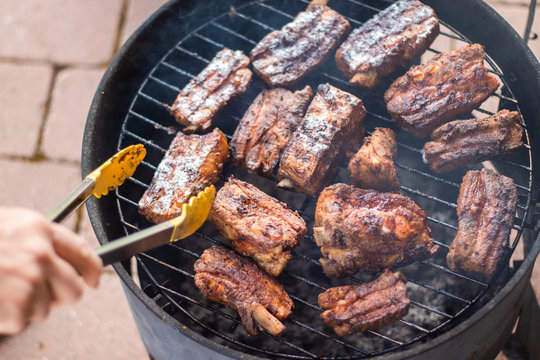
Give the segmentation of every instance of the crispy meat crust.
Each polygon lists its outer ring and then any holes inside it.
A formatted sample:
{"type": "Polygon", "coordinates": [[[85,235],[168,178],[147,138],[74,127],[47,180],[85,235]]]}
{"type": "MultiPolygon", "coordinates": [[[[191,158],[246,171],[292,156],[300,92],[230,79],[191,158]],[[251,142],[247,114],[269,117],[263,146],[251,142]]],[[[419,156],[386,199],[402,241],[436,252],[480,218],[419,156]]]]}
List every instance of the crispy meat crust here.
{"type": "Polygon", "coordinates": [[[258,95],[248,109],[237,127],[230,144],[232,161],[235,166],[244,167],[253,172],[262,174],[268,177],[272,176],[274,170],[278,163],[282,152],[288,143],[293,133],[302,120],[308,103],[313,94],[311,87],[307,86],[305,88],[294,92],[280,88],[265,90],[258,95]]]}
{"type": "Polygon", "coordinates": [[[318,199],[315,216],[314,238],[321,248],[322,258],[319,260],[326,275],[330,277],[343,277],[361,271],[376,273],[385,269],[406,265],[432,256],[438,249],[431,237],[425,213],[410,198],[394,193],[382,193],[371,190],[358,189],[346,184],[335,184],[324,189],[318,199]]]}
{"type": "Polygon", "coordinates": [[[447,123],[434,130],[431,141],[426,143],[423,148],[425,160],[429,163],[431,168],[434,172],[441,173],[451,171],[469,164],[479,163],[494,157],[508,155],[523,145],[522,137],[523,133],[519,113],[515,111],[502,110],[496,114],[480,119],[458,120],[447,123]]]}
{"type": "Polygon", "coordinates": [[[453,51],[437,55],[424,65],[413,66],[406,74],[394,81],[385,94],[385,99],[388,111],[397,124],[411,132],[416,138],[424,138],[430,135],[434,129],[444,123],[454,119],[459,115],[472,111],[498,89],[499,81],[485,69],[483,62],[485,55],[483,47],[478,44],[472,44],[453,51]]]}
{"type": "Polygon", "coordinates": [[[256,335],[261,329],[251,314],[256,303],[264,306],[270,313],[280,320],[286,319],[292,312],[294,304],[280,284],[275,279],[268,276],[253,263],[230,250],[219,246],[214,246],[205,250],[199,259],[195,262],[194,267],[196,274],[194,278],[195,284],[204,296],[227,307],[237,311],[241,318],[242,324],[249,335],[256,335]]]}
{"type": "Polygon", "coordinates": [[[171,108],[171,113],[180,124],[186,126],[185,132],[191,132],[199,130],[205,131],[210,128],[216,113],[222,108],[234,97],[245,92],[251,80],[252,72],[248,69],[249,58],[240,51],[235,51],[225,48],[219,51],[206,68],[187,84],[177,97],[171,108]]]}
{"type": "Polygon", "coordinates": [[[214,129],[211,133],[204,135],[186,135],[180,132],[175,137],[155,173],[152,182],[138,203],[139,213],[143,215],[150,221],[158,223],[177,217],[181,214],[182,204],[188,201],[190,197],[196,195],[205,188],[218,181],[224,164],[228,157],[228,147],[225,135],[219,129],[214,129]]]}
{"type": "Polygon", "coordinates": [[[459,269],[489,276],[494,272],[504,255],[504,249],[507,244],[514,221],[518,197],[517,189],[512,179],[498,174],[492,170],[484,168],[480,171],[470,171],[464,176],[457,203],[458,225],[458,232],[451,245],[446,259],[449,267],[455,271],[459,269]]]}
{"type": "Polygon", "coordinates": [[[245,182],[232,178],[224,185],[217,194],[211,212],[210,219],[221,233],[231,241],[232,247],[242,255],[252,257],[261,268],[271,275],[278,276],[283,270],[291,255],[291,251],[306,234],[307,228],[303,219],[294,212],[288,209],[286,205],[258,189],[254,186],[245,182]]]}
{"type": "Polygon", "coordinates": [[[305,12],[300,12],[294,20],[286,25],[280,30],[273,31],[264,37],[250,52],[251,61],[255,71],[270,87],[288,87],[297,83],[311,71],[329,58],[332,52],[350,31],[350,24],[343,16],[326,6],[311,4],[305,12]]]}
{"type": "Polygon", "coordinates": [[[399,192],[399,183],[395,166],[394,161],[397,151],[397,146],[395,138],[395,134],[391,129],[385,128],[376,128],[372,135],[365,138],[362,146],[349,163],[350,179],[352,184],[358,187],[368,189],[372,189],[383,192],[399,192]]]}
{"type": "Polygon", "coordinates": [[[320,316],[326,324],[332,327],[338,335],[344,336],[359,332],[378,329],[403,317],[409,312],[410,301],[406,293],[405,278],[401,273],[393,273],[386,269],[377,279],[371,282],[358,285],[337,287],[331,288],[318,296],[319,307],[326,309],[320,316]]]}
{"type": "Polygon", "coordinates": [[[278,177],[281,181],[278,186],[295,189],[308,194],[314,195],[332,179],[338,169],[338,163],[341,155],[345,154],[353,146],[359,143],[364,133],[362,122],[365,116],[365,109],[361,100],[350,94],[327,84],[318,85],[317,93],[309,107],[303,120],[293,135],[282,156],[278,173],[278,177]]]}
{"type": "Polygon", "coordinates": [[[401,0],[395,3],[379,13],[358,28],[353,30],[346,40],[336,52],[336,64],[349,80],[350,83],[361,87],[372,88],[378,84],[380,78],[388,75],[411,60],[421,55],[433,41],[439,33],[439,22],[433,10],[429,7],[416,0],[406,1],[401,0]]]}

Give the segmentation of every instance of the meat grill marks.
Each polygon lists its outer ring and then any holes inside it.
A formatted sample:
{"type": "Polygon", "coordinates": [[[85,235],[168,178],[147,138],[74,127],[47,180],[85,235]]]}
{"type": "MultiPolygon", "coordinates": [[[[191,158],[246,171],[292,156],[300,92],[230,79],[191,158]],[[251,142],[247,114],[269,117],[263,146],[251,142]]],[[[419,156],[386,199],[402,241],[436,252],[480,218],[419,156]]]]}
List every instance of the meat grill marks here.
{"type": "Polygon", "coordinates": [[[430,135],[435,128],[448,121],[455,119],[458,115],[470,112],[496,91],[499,86],[498,80],[485,69],[483,62],[485,55],[483,47],[478,44],[472,44],[453,51],[437,55],[424,65],[413,66],[406,74],[394,81],[385,94],[385,99],[388,111],[397,124],[411,132],[416,138],[424,138],[430,135]]]}
{"type": "Polygon", "coordinates": [[[501,110],[497,114],[480,119],[458,120],[447,123],[434,130],[432,134],[432,141],[426,143],[423,148],[425,160],[429,163],[431,168],[434,172],[441,173],[447,172],[469,164],[478,163],[497,156],[509,155],[523,145],[523,129],[520,124],[520,117],[518,112],[505,110],[501,110]]]}
{"type": "Polygon", "coordinates": [[[211,126],[216,113],[222,108],[235,96],[243,93],[247,88],[251,80],[252,72],[248,69],[249,58],[240,51],[235,51],[225,48],[219,51],[205,69],[189,82],[179,94],[171,107],[171,113],[179,123],[185,126],[184,132],[207,131],[211,126]]]}
{"type": "Polygon", "coordinates": [[[358,28],[353,30],[345,41],[336,52],[336,64],[353,85],[368,88],[374,88],[378,83],[380,78],[388,75],[411,60],[421,55],[438,35],[439,31],[439,22],[433,10],[419,1],[414,0],[410,1],[402,0],[390,6],[373,17],[358,28]]]}
{"type": "Polygon", "coordinates": [[[470,171],[464,176],[457,203],[458,225],[458,232],[451,245],[446,259],[449,267],[455,271],[459,269],[489,276],[494,272],[504,255],[504,249],[507,245],[514,220],[518,197],[516,186],[512,179],[498,174],[492,170],[484,168],[480,171],[470,171]]]}
{"type": "Polygon", "coordinates": [[[365,138],[362,146],[349,163],[349,167],[351,183],[356,186],[367,189],[372,189],[383,192],[399,192],[399,183],[395,166],[394,161],[397,151],[397,146],[395,138],[395,134],[391,129],[385,128],[376,128],[372,135],[365,138]]]}
{"type": "Polygon", "coordinates": [[[211,133],[204,135],[186,135],[179,132],[173,140],[167,152],[157,168],[150,186],[143,195],[138,204],[140,214],[144,215],[150,222],[159,223],[176,217],[181,214],[182,204],[187,202],[190,197],[197,194],[208,186],[218,181],[224,164],[228,157],[228,147],[225,135],[219,129],[214,129],[211,133]]]}
{"type": "Polygon", "coordinates": [[[438,247],[433,243],[425,214],[413,201],[406,197],[395,193],[382,193],[371,190],[358,189],[346,184],[335,184],[324,189],[318,199],[316,208],[314,234],[317,245],[321,248],[322,258],[319,260],[326,275],[330,277],[343,277],[361,271],[375,273],[388,268],[393,268],[409,264],[417,260],[422,260],[431,256],[437,251],[438,247]]]}
{"type": "Polygon", "coordinates": [[[329,58],[332,52],[350,31],[350,24],[343,16],[326,6],[310,4],[305,12],[300,12],[292,22],[287,24],[280,30],[273,31],[267,35],[251,50],[250,55],[253,67],[256,73],[271,87],[288,87],[297,83],[311,71],[329,58]]]}
{"type": "Polygon", "coordinates": [[[400,272],[394,273],[386,269],[377,279],[371,282],[358,285],[337,287],[331,288],[319,295],[318,301],[321,308],[328,309],[322,313],[321,317],[326,324],[332,327],[339,336],[346,336],[358,332],[378,329],[400,319],[408,313],[410,301],[406,293],[405,278],[400,272]]]}
{"type": "Polygon", "coordinates": [[[230,250],[220,246],[213,246],[203,252],[201,256],[194,264],[194,270],[196,274],[194,278],[195,284],[204,296],[238,312],[243,326],[249,335],[256,335],[262,325],[274,335],[278,335],[286,329],[277,319],[284,320],[291,314],[294,304],[280,284],[274,279],[268,276],[253,263],[230,250]],[[265,310],[270,313],[264,317],[265,310]]]}
{"type": "Polygon", "coordinates": [[[278,163],[282,152],[291,138],[294,131],[302,120],[307,105],[313,94],[311,87],[307,86],[302,90],[293,92],[280,88],[265,90],[258,95],[246,112],[235,131],[230,144],[232,161],[235,166],[244,167],[253,172],[262,174],[268,177],[272,176],[274,170],[278,163]]]}
{"type": "Polygon", "coordinates": [[[327,84],[318,85],[317,93],[309,107],[303,120],[293,135],[281,158],[278,174],[279,182],[278,186],[295,190],[314,195],[332,179],[338,169],[337,159],[353,146],[359,143],[364,133],[362,122],[365,116],[365,109],[361,100],[350,94],[327,84]]]}
{"type": "Polygon", "coordinates": [[[307,231],[306,225],[302,218],[288,208],[285,204],[266,194],[252,185],[231,177],[217,193],[210,216],[211,220],[220,232],[231,241],[232,247],[241,254],[252,257],[261,268],[271,275],[278,276],[283,270],[291,256],[291,251],[305,235],[307,231]]]}

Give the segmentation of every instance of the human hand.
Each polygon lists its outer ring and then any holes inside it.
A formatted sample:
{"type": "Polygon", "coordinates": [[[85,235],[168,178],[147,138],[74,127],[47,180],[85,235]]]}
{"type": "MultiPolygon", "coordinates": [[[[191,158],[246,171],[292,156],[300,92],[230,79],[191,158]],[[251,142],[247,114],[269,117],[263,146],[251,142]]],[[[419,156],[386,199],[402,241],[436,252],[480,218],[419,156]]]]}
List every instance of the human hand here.
{"type": "Polygon", "coordinates": [[[28,323],[42,320],[47,316],[51,308],[59,305],[73,303],[81,297],[84,289],[84,282],[95,289],[98,285],[102,266],[102,262],[85,240],[65,227],[51,222],[37,212],[20,208],[0,208],[0,334],[14,334],[23,330],[28,323]]]}

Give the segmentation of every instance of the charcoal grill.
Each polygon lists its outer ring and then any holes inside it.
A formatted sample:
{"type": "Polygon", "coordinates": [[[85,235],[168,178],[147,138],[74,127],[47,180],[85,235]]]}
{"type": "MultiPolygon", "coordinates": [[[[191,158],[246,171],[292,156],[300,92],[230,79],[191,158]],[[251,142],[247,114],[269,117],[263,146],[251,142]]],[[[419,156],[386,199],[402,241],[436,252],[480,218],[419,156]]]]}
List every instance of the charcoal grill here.
{"type": "MultiPolygon", "coordinates": [[[[314,358],[359,358],[383,356],[390,358],[477,358],[494,356],[507,338],[518,315],[534,261],[540,249],[534,228],[535,186],[535,168],[540,110],[539,64],[518,36],[499,15],[481,1],[465,0],[451,1],[424,1],[434,8],[443,25],[439,38],[456,42],[458,46],[477,41],[486,47],[488,69],[502,81],[502,89],[471,115],[484,117],[498,108],[520,111],[525,132],[526,145],[512,157],[485,164],[514,179],[518,188],[519,200],[515,223],[505,259],[494,276],[488,278],[476,277],[451,271],[446,265],[445,256],[457,230],[456,201],[462,177],[467,170],[482,167],[474,166],[442,176],[432,173],[421,159],[422,142],[397,127],[386,112],[382,95],[393,79],[387,79],[372,91],[350,87],[331,59],[298,86],[311,85],[314,90],[319,83],[328,82],[361,98],[367,110],[365,126],[369,135],[376,126],[390,127],[397,133],[398,147],[397,165],[402,194],[409,196],[426,211],[433,236],[441,250],[434,258],[402,268],[409,281],[407,286],[412,308],[406,317],[381,329],[343,338],[337,336],[320,321],[316,295],[332,286],[370,281],[370,276],[359,274],[343,279],[326,279],[318,262],[320,255],[310,230],[279,279],[295,303],[295,312],[285,323],[288,330],[280,339],[264,333],[256,337],[246,336],[237,314],[202,297],[193,284],[193,264],[206,247],[229,243],[208,223],[188,239],[136,256],[134,263],[115,264],[147,351],[156,359],[256,358],[261,357],[301,359],[314,358]],[[524,248],[524,258],[518,262],[509,262],[518,245],[524,248]]],[[[83,148],[83,175],[89,172],[118,149],[137,143],[144,143],[149,153],[134,176],[111,196],[88,202],[89,215],[99,241],[103,243],[151,225],[137,213],[137,202],[149,184],[156,168],[177,131],[181,128],[168,113],[169,106],[186,83],[203,69],[216,52],[225,46],[246,53],[268,32],[280,28],[306,7],[306,0],[260,0],[254,1],[171,1],[147,20],[125,44],[111,63],[98,88],[88,117],[83,148]]],[[[316,198],[275,188],[276,179],[266,179],[229,166],[225,167],[220,184],[231,175],[252,183],[297,210],[311,229],[316,198]]],[[[216,125],[230,137],[248,105],[266,85],[254,75],[254,81],[246,93],[232,101],[217,117],[216,125]]],[[[353,29],[392,2],[384,0],[332,0],[329,5],[349,19],[353,29]]],[[[347,168],[343,165],[334,182],[347,182],[347,168]]],[[[439,52],[435,47],[428,50],[428,57],[439,52]]]]}

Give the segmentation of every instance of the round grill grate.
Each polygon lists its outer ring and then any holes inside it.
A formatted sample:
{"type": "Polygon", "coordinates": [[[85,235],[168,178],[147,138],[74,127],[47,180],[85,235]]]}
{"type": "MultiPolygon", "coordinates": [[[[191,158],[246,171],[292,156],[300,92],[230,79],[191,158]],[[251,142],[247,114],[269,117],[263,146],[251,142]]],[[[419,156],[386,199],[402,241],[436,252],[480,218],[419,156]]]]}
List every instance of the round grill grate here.
{"type": "MultiPolygon", "coordinates": [[[[467,311],[477,303],[484,303],[496,293],[497,284],[507,278],[510,270],[507,266],[524,230],[532,193],[531,151],[525,123],[526,146],[512,157],[475,166],[443,176],[432,173],[422,161],[422,143],[396,126],[386,112],[382,94],[397,75],[370,91],[351,87],[330,59],[294,89],[301,88],[307,84],[315,90],[318,84],[327,82],[362,99],[367,110],[364,122],[367,136],[376,127],[390,127],[397,133],[398,155],[396,163],[401,185],[400,192],[410,197],[426,212],[433,237],[441,249],[435,257],[400,269],[408,277],[407,291],[412,303],[409,314],[402,319],[381,329],[340,338],[318,318],[322,310],[317,306],[317,295],[330,287],[368,281],[372,278],[362,273],[343,279],[328,279],[317,260],[321,256],[310,230],[279,279],[295,303],[293,315],[285,322],[288,331],[279,339],[265,333],[255,337],[247,336],[236,313],[204,298],[193,284],[193,264],[204,249],[216,244],[228,246],[228,242],[208,223],[188,239],[136,256],[142,289],[164,310],[183,324],[219,343],[255,355],[301,359],[317,357],[362,358],[390,352],[438,333],[466,317],[467,311]],[[483,166],[492,166],[502,174],[513,178],[518,186],[519,200],[517,214],[504,264],[492,278],[475,278],[451,271],[444,262],[448,248],[457,231],[456,202],[462,177],[468,169],[478,169],[483,166]]],[[[269,0],[246,3],[216,17],[183,38],[157,63],[141,85],[124,120],[118,144],[119,149],[135,143],[144,143],[149,153],[134,176],[115,192],[124,231],[129,234],[151,225],[137,211],[137,203],[150,183],[155,170],[180,127],[169,114],[169,106],[184,86],[203,69],[219,50],[226,47],[246,53],[265,35],[291,21],[308,4],[306,0],[269,0]]],[[[249,182],[282,201],[302,216],[311,230],[316,198],[275,188],[276,179],[265,179],[227,164],[217,188],[231,175],[249,182]]],[[[254,75],[254,80],[246,93],[232,101],[218,116],[215,124],[230,138],[238,122],[251,102],[260,91],[268,87],[254,75]]],[[[354,29],[392,1],[382,1],[335,0],[330,6],[347,17],[354,29]]],[[[479,117],[489,115],[499,108],[520,111],[505,77],[489,57],[486,65],[503,83],[502,89],[470,115],[479,117]]],[[[468,39],[442,22],[441,33],[434,44],[444,41],[454,42],[457,48],[469,43],[468,39]]],[[[342,164],[340,171],[333,182],[348,182],[346,164],[342,164]]],[[[425,54],[429,57],[441,51],[431,47],[425,54]]]]}

